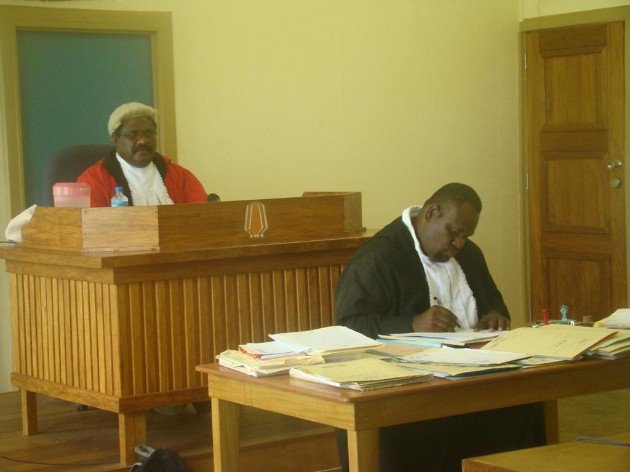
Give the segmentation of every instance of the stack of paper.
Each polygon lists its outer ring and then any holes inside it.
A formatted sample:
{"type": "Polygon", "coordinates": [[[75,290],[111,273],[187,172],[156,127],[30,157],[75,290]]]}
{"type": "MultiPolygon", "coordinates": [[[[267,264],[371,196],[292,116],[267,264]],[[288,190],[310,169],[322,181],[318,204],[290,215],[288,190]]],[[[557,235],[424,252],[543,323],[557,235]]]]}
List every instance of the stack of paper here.
{"type": "Polygon", "coordinates": [[[238,350],[226,350],[217,356],[219,364],[225,367],[256,377],[263,377],[288,373],[290,368],[297,365],[303,365],[320,364],[326,362],[322,356],[314,355],[292,355],[280,357],[274,357],[267,359],[259,359],[249,356],[238,350]]]}
{"type": "Polygon", "coordinates": [[[269,341],[267,342],[242,344],[238,346],[239,351],[253,358],[262,360],[282,357],[304,355],[304,352],[294,350],[276,341],[269,341]]]}
{"type": "Polygon", "coordinates": [[[426,346],[401,342],[387,342],[381,346],[368,349],[365,353],[387,358],[403,357],[412,354],[418,353],[430,348],[426,346]]]}
{"type": "Polygon", "coordinates": [[[412,371],[399,366],[394,363],[375,358],[363,358],[351,361],[317,365],[292,367],[289,372],[290,376],[299,379],[345,388],[364,391],[387,387],[403,385],[425,381],[431,378],[431,374],[412,371]]]}
{"type": "Polygon", "coordinates": [[[540,356],[570,360],[576,359],[603,340],[613,336],[617,331],[609,329],[566,325],[551,324],[535,328],[526,327],[504,332],[494,340],[485,345],[480,349],[524,353],[534,356],[540,356]]]}
{"type": "Polygon", "coordinates": [[[402,342],[433,347],[450,346],[467,346],[480,343],[485,343],[497,337],[502,332],[486,330],[475,331],[471,329],[467,330],[459,330],[455,332],[418,332],[404,333],[385,335],[378,335],[382,342],[402,342]]]}
{"type": "Polygon", "coordinates": [[[509,352],[493,351],[476,349],[460,348],[430,348],[418,353],[411,354],[403,357],[402,360],[410,362],[430,364],[445,364],[467,366],[490,366],[504,364],[529,357],[529,354],[509,352]]]}
{"type": "Polygon", "coordinates": [[[599,321],[595,322],[594,326],[607,328],[614,329],[630,329],[630,308],[626,308],[624,309],[619,309],[617,310],[609,316],[599,321]]]}
{"type": "Polygon", "coordinates": [[[586,354],[593,357],[611,360],[617,359],[630,356],[630,331],[620,331],[596,345],[587,351],[586,354]]]}
{"type": "Polygon", "coordinates": [[[416,371],[429,372],[438,377],[456,379],[492,373],[503,372],[520,368],[515,362],[530,357],[526,354],[463,348],[432,348],[416,353],[397,358],[396,361],[402,366],[416,371]]]}
{"type": "Polygon", "coordinates": [[[505,372],[520,369],[521,366],[511,363],[496,365],[480,366],[445,364],[431,364],[406,362],[403,364],[399,364],[406,368],[414,371],[421,372],[430,373],[436,377],[452,380],[462,379],[484,375],[505,372]]]}
{"type": "Polygon", "coordinates": [[[370,348],[382,346],[382,344],[351,329],[341,326],[333,326],[307,331],[273,334],[269,335],[274,341],[258,343],[247,343],[239,345],[237,350],[226,350],[217,356],[219,364],[225,367],[258,377],[288,373],[291,367],[299,365],[311,365],[360,358],[363,352],[370,348]]]}
{"type": "Polygon", "coordinates": [[[309,354],[329,356],[338,354],[357,353],[363,352],[370,348],[381,346],[382,344],[362,334],[343,326],[331,326],[313,330],[296,332],[273,334],[269,334],[270,337],[290,350],[302,352],[309,354]]]}

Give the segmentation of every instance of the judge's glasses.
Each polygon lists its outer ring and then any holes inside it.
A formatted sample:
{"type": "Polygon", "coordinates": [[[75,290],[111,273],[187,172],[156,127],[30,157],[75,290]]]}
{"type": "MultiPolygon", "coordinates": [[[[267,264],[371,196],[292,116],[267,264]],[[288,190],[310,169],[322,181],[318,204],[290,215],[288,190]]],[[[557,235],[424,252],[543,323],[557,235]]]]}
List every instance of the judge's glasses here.
{"type": "Polygon", "coordinates": [[[156,130],[130,130],[122,133],[119,135],[132,141],[136,141],[141,138],[141,137],[145,139],[152,140],[156,138],[157,134],[156,130]]]}

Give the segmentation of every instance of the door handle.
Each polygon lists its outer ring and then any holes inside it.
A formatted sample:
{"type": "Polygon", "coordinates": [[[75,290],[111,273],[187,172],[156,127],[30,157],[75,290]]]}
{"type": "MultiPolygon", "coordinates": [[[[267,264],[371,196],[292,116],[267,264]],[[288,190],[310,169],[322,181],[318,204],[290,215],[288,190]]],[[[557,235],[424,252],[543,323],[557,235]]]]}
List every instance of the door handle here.
{"type": "Polygon", "coordinates": [[[611,170],[622,167],[622,162],[619,160],[612,160],[614,161],[609,161],[609,162],[607,166],[609,170],[611,170]]]}

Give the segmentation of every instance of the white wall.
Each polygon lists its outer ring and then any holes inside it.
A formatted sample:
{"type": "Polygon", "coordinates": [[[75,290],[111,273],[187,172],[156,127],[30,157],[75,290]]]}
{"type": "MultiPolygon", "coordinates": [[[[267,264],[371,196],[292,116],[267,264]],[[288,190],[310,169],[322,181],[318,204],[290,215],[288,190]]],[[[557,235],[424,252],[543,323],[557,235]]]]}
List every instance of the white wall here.
{"type": "MultiPolygon", "coordinates": [[[[224,200],[297,196],[306,190],[350,190],[363,192],[365,226],[379,228],[396,217],[406,205],[422,202],[439,186],[450,181],[464,181],[478,189],[485,205],[475,239],[485,250],[489,264],[517,323],[526,319],[521,184],[519,153],[518,24],[524,15],[547,14],[553,3],[516,0],[84,0],[68,2],[0,1],[0,5],[32,5],[38,7],[169,11],[173,13],[178,161],[196,173],[209,191],[217,192],[224,200]]],[[[0,391],[9,389],[10,351],[8,288],[5,275],[0,282],[0,391]]],[[[0,145],[1,192],[6,192],[8,157],[0,145]]],[[[0,204],[0,227],[5,227],[9,217],[6,196],[0,204]]],[[[580,5],[607,3],[592,1],[580,5]]]]}

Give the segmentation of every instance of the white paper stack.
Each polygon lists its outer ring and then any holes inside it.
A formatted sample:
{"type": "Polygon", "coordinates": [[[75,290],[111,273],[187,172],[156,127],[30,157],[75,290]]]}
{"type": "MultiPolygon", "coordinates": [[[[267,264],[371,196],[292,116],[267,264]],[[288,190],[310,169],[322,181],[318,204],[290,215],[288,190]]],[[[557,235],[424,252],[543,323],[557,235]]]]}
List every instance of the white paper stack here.
{"type": "Polygon", "coordinates": [[[272,334],[268,335],[273,339],[278,342],[295,351],[326,356],[351,352],[363,352],[368,349],[381,346],[382,344],[375,340],[355,331],[343,326],[332,326],[306,331],[272,334]]]}
{"type": "Polygon", "coordinates": [[[622,309],[617,310],[607,317],[594,323],[594,326],[607,328],[614,329],[630,329],[630,308],[626,308],[622,309]]]}

